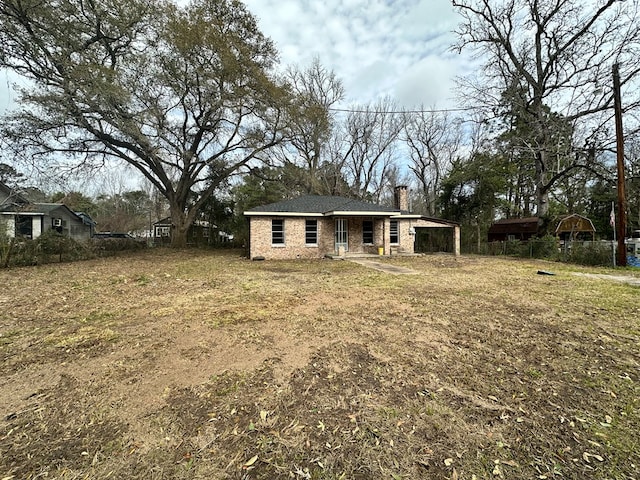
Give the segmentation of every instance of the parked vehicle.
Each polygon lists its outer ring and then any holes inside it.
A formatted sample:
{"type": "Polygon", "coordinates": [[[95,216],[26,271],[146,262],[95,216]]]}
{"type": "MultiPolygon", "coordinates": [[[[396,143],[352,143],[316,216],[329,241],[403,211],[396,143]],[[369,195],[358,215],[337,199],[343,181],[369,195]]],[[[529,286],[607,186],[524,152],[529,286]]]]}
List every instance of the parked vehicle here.
{"type": "Polygon", "coordinates": [[[123,239],[130,239],[135,240],[135,237],[128,233],[118,232],[98,232],[94,233],[93,238],[102,239],[116,238],[123,239]]]}

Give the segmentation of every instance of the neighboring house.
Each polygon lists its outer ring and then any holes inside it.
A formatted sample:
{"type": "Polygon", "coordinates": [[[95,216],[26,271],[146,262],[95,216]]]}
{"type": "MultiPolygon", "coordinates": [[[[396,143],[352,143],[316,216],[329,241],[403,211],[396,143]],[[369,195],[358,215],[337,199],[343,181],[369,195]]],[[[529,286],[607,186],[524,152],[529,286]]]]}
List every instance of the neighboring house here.
{"type": "MultiPolygon", "coordinates": [[[[211,230],[218,227],[215,225],[210,225],[209,221],[201,220],[195,220],[187,234],[187,244],[208,244],[210,239],[211,230]]],[[[171,217],[167,217],[157,221],[153,225],[153,230],[154,244],[161,245],[170,244],[171,240],[172,224],[171,217]]]]}
{"type": "Polygon", "coordinates": [[[169,244],[171,237],[171,217],[167,217],[157,221],[153,225],[153,231],[154,243],[159,244],[169,244]]]}
{"type": "Polygon", "coordinates": [[[488,231],[488,242],[505,241],[526,241],[533,237],[538,235],[539,227],[539,217],[527,217],[525,218],[514,218],[498,220],[491,225],[488,231]]]}
{"type": "Polygon", "coordinates": [[[460,236],[459,225],[453,222],[421,216],[408,212],[407,188],[399,185],[395,192],[396,207],[392,208],[348,198],[332,196],[305,196],[270,204],[245,211],[244,215],[249,218],[249,258],[281,259],[288,258],[320,258],[333,255],[339,256],[369,254],[389,255],[394,254],[414,254],[415,234],[421,229],[448,228],[451,233],[454,254],[460,255],[460,236]]]}
{"type": "Polygon", "coordinates": [[[20,237],[34,240],[48,230],[53,230],[79,241],[87,240],[91,237],[95,228],[95,222],[85,213],[75,213],[63,204],[55,203],[33,203],[0,181],[0,227],[8,238],[20,237]]]}
{"type": "Polygon", "coordinates": [[[75,240],[82,241],[91,239],[91,227],[79,216],[63,204],[51,203],[4,204],[0,206],[0,218],[6,229],[6,236],[11,237],[20,237],[34,240],[47,231],[54,230],[75,240]]]}
{"type": "MultiPolygon", "coordinates": [[[[525,218],[515,218],[498,220],[492,224],[488,231],[488,242],[505,241],[527,241],[534,237],[540,237],[550,230],[542,229],[539,217],[527,217],[525,218]]],[[[569,240],[583,239],[587,236],[593,240],[595,236],[595,229],[592,222],[586,217],[576,214],[572,214],[553,221],[552,223],[558,222],[554,234],[561,240],[569,240]]]]}
{"type": "Polygon", "coordinates": [[[0,182],[0,205],[23,205],[29,203],[29,201],[15,190],[0,182]]]}
{"type": "Polygon", "coordinates": [[[94,236],[97,224],[90,216],[90,215],[84,212],[75,212],[77,216],[81,218],[83,222],[89,229],[90,233],[90,237],[94,236]]]}

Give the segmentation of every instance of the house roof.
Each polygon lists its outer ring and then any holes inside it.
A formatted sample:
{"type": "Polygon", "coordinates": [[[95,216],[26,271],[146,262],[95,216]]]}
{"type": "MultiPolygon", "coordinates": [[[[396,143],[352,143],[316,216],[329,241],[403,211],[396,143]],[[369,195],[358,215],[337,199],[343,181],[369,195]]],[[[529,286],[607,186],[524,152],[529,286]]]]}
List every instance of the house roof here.
{"type": "Polygon", "coordinates": [[[281,201],[250,209],[244,212],[245,215],[250,216],[282,214],[293,214],[299,216],[305,215],[310,216],[343,215],[365,214],[390,216],[399,215],[401,211],[397,209],[349,198],[334,196],[305,195],[297,198],[281,201]]]}
{"type": "Polygon", "coordinates": [[[171,226],[171,217],[165,217],[153,223],[154,226],[171,226]]]}
{"type": "Polygon", "coordinates": [[[31,203],[24,205],[4,205],[0,206],[0,211],[7,213],[16,213],[26,215],[45,215],[50,216],[55,210],[62,209],[66,210],[70,216],[76,217],[78,220],[82,220],[77,214],[69,209],[66,205],[59,203],[31,203]]]}
{"type": "Polygon", "coordinates": [[[8,186],[2,182],[0,182],[0,192],[3,192],[7,198],[4,200],[8,205],[13,204],[25,204],[29,202],[25,197],[21,195],[14,189],[8,186]]]}
{"type": "Polygon", "coordinates": [[[562,218],[559,222],[555,230],[556,234],[569,232],[573,233],[580,232],[595,232],[596,230],[591,220],[588,218],[578,214],[573,214],[562,218]]]}
{"type": "Polygon", "coordinates": [[[81,218],[86,225],[97,226],[97,222],[96,222],[92,219],[90,215],[84,212],[80,212],[76,211],[77,212],[74,212],[77,216],[81,218]]]}
{"type": "Polygon", "coordinates": [[[297,198],[285,200],[250,209],[244,212],[244,216],[296,216],[301,217],[346,216],[371,216],[388,217],[396,219],[420,219],[444,225],[448,227],[457,226],[458,223],[442,219],[415,214],[408,211],[345,197],[332,196],[306,195],[297,198]]]}
{"type": "Polygon", "coordinates": [[[537,233],[539,224],[538,223],[539,217],[526,217],[524,218],[512,218],[495,221],[490,227],[488,231],[489,234],[502,234],[537,233]]]}
{"type": "Polygon", "coordinates": [[[523,218],[510,218],[498,220],[494,222],[494,225],[517,224],[521,224],[538,223],[539,217],[525,217],[523,218]]]}
{"type": "MultiPolygon", "coordinates": [[[[170,216],[159,220],[153,223],[153,227],[163,227],[167,226],[171,227],[173,223],[170,216]]],[[[206,220],[201,220],[195,219],[192,225],[194,226],[208,228],[215,228],[213,229],[219,228],[214,224],[210,224],[210,222],[206,220]]]]}

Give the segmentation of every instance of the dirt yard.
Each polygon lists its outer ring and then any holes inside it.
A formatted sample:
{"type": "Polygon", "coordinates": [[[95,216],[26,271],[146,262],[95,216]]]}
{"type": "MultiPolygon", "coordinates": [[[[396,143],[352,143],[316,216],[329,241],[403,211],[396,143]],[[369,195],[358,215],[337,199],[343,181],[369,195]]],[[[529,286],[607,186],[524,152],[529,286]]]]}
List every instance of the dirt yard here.
{"type": "MultiPolygon", "coordinates": [[[[606,274],[612,271],[498,258],[433,256],[379,260],[417,273],[396,275],[346,261],[251,262],[233,253],[156,251],[132,256],[0,271],[0,479],[504,479],[638,479],[640,466],[640,287],[574,273],[606,274]],[[553,271],[554,275],[537,275],[538,270],[553,271]]],[[[614,274],[639,278],[628,270],[614,274]]]]}

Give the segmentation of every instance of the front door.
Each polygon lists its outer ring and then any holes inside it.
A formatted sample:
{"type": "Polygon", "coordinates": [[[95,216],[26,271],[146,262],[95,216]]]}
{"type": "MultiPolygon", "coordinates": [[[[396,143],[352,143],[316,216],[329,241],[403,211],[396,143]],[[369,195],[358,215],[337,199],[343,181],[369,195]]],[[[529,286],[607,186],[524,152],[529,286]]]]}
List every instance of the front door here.
{"type": "Polygon", "coordinates": [[[348,224],[347,219],[335,219],[335,251],[339,252],[341,246],[346,253],[348,250],[348,224]]]}

